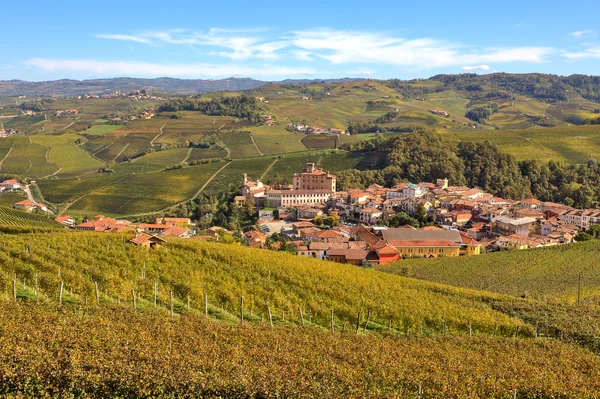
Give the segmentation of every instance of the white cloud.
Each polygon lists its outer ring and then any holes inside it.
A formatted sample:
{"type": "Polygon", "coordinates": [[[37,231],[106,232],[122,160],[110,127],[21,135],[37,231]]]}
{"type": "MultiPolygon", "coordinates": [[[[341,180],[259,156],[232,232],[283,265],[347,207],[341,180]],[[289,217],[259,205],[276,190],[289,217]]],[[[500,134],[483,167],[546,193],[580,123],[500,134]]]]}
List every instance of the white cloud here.
{"type": "Polygon", "coordinates": [[[197,32],[179,29],[164,31],[147,32],[135,35],[119,34],[98,34],[93,36],[98,38],[133,42],[156,45],[170,44],[174,45],[207,46],[226,49],[228,51],[214,51],[209,54],[230,58],[236,60],[247,59],[253,57],[265,59],[277,59],[277,51],[287,47],[288,43],[264,40],[258,34],[265,31],[265,29],[232,29],[212,28],[205,32],[197,32]]]}
{"type": "Polygon", "coordinates": [[[357,62],[366,63],[375,63],[422,68],[432,68],[450,66],[497,62],[517,62],[540,63],[547,61],[547,56],[554,52],[553,48],[541,47],[529,47],[497,48],[478,50],[458,44],[430,38],[406,39],[375,33],[321,29],[317,30],[293,32],[290,40],[296,47],[312,52],[317,56],[327,60],[334,64],[340,64],[357,62]]]}
{"type": "Polygon", "coordinates": [[[282,36],[268,37],[264,34],[264,29],[233,30],[214,28],[204,32],[197,32],[185,30],[172,30],[160,32],[149,32],[136,35],[118,34],[104,34],[95,36],[103,39],[122,40],[154,45],[184,45],[209,47],[205,53],[235,60],[244,60],[254,58],[269,60],[280,59],[310,61],[316,59],[324,59],[333,64],[376,63],[421,69],[468,65],[476,65],[488,63],[515,62],[538,63],[546,62],[549,55],[556,51],[552,48],[527,46],[504,48],[479,48],[431,38],[402,38],[387,34],[359,31],[324,29],[293,31],[282,36]]]}
{"type": "Polygon", "coordinates": [[[371,77],[376,71],[372,69],[368,68],[361,67],[354,70],[350,72],[350,76],[369,77],[371,77]]]}
{"type": "Polygon", "coordinates": [[[24,62],[27,67],[36,68],[46,72],[61,73],[71,73],[90,74],[100,76],[128,76],[161,77],[167,76],[212,78],[236,76],[284,76],[315,75],[315,70],[308,68],[302,68],[268,65],[256,67],[248,67],[233,65],[195,64],[163,64],[143,62],[127,61],[68,60],[34,58],[24,62]]]}
{"type": "Polygon", "coordinates": [[[313,60],[313,59],[310,52],[301,50],[297,50],[299,51],[294,51],[293,54],[296,59],[304,61],[309,61],[313,60]]]}
{"type": "Polygon", "coordinates": [[[490,67],[487,65],[479,65],[477,66],[464,66],[460,68],[464,71],[486,71],[490,70],[490,67]]]}
{"type": "Polygon", "coordinates": [[[570,60],[575,61],[575,60],[591,58],[600,58],[600,47],[591,47],[583,51],[577,52],[567,52],[563,53],[563,56],[570,60]]]}
{"type": "Polygon", "coordinates": [[[571,33],[572,36],[579,38],[579,37],[583,37],[594,36],[595,34],[596,33],[592,30],[582,30],[580,31],[576,31],[571,33]]]}
{"type": "Polygon", "coordinates": [[[125,41],[130,41],[149,44],[151,42],[146,38],[142,37],[133,35],[117,34],[97,34],[99,35],[94,35],[94,37],[106,39],[125,41]]]}

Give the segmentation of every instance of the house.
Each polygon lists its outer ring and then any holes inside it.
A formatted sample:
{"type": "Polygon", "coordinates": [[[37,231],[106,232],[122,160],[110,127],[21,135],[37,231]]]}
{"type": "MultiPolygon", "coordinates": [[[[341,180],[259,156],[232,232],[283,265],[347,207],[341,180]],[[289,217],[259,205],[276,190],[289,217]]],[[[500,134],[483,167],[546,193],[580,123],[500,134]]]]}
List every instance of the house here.
{"type": "Polygon", "coordinates": [[[13,208],[16,209],[23,210],[27,212],[32,212],[35,210],[39,210],[44,212],[48,211],[46,206],[43,204],[28,200],[24,200],[13,204],[13,208]]]}
{"type": "Polygon", "coordinates": [[[378,209],[369,207],[365,208],[360,211],[360,218],[361,222],[363,222],[367,224],[376,224],[382,217],[382,211],[378,209]]]}
{"type": "Polygon", "coordinates": [[[331,261],[344,264],[363,265],[363,261],[367,261],[367,257],[370,251],[358,249],[330,249],[328,252],[328,259],[331,261]]]}
{"type": "Polygon", "coordinates": [[[13,179],[9,179],[4,181],[0,184],[0,185],[7,190],[16,190],[21,188],[21,185],[17,180],[13,179]]]}
{"type": "Polygon", "coordinates": [[[255,242],[259,242],[263,244],[266,240],[266,238],[265,234],[255,230],[251,230],[244,233],[245,238],[246,238],[249,243],[255,242]]]}
{"type": "Polygon", "coordinates": [[[313,228],[317,227],[312,223],[307,221],[302,221],[298,222],[292,223],[292,228],[293,234],[300,234],[300,230],[307,228],[313,228]]]}
{"type": "Polygon", "coordinates": [[[190,231],[188,228],[176,226],[173,226],[163,231],[162,231],[161,235],[167,237],[186,238],[190,238],[190,231]]]}
{"type": "Polygon", "coordinates": [[[395,261],[400,259],[400,255],[398,250],[394,247],[386,244],[382,240],[382,245],[376,250],[379,260],[379,265],[383,265],[387,263],[395,261]]]}
{"type": "Polygon", "coordinates": [[[63,215],[65,216],[60,216],[56,218],[55,219],[56,222],[68,227],[74,227],[76,222],[73,218],[67,215],[63,215]]]}
{"type": "Polygon", "coordinates": [[[234,202],[235,206],[240,207],[240,208],[243,207],[246,201],[246,197],[242,196],[235,196],[234,198],[234,202]]]}
{"type": "Polygon", "coordinates": [[[97,215],[92,220],[88,220],[81,224],[74,226],[76,230],[88,231],[101,232],[121,232],[133,229],[135,226],[130,222],[126,220],[119,220],[112,218],[106,218],[101,215],[97,215]]]}
{"type": "Polygon", "coordinates": [[[141,224],[137,227],[140,231],[149,232],[154,232],[159,233],[164,231],[172,227],[174,225],[172,224],[158,224],[144,223],[146,224],[141,224]]]}
{"type": "Polygon", "coordinates": [[[184,227],[188,226],[192,224],[190,218],[181,218],[169,217],[166,217],[162,218],[156,218],[156,224],[161,224],[174,225],[182,227],[184,227]]]}
{"type": "Polygon", "coordinates": [[[167,241],[157,236],[147,234],[140,232],[135,235],[136,236],[129,241],[134,244],[139,246],[143,246],[149,248],[158,248],[167,241]]]}
{"type": "Polygon", "coordinates": [[[507,236],[515,234],[527,237],[531,232],[532,234],[534,230],[534,226],[536,219],[527,217],[519,218],[513,218],[506,216],[501,216],[494,219],[492,223],[492,232],[498,235],[507,236]]]}

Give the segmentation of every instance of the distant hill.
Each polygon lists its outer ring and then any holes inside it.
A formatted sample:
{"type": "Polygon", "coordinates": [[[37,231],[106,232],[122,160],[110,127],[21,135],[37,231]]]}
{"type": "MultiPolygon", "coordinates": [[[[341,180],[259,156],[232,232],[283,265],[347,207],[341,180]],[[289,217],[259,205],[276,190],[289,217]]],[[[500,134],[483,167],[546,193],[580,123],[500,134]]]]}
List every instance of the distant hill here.
{"type": "MultiPolygon", "coordinates": [[[[117,91],[126,92],[145,89],[154,92],[178,95],[182,95],[221,91],[238,91],[249,90],[263,85],[269,82],[246,78],[230,78],[213,80],[193,79],[181,79],[164,77],[152,79],[120,77],[103,79],[79,80],[64,79],[60,80],[35,82],[16,80],[0,81],[0,97],[27,95],[28,96],[70,96],[86,94],[96,95],[110,93],[117,91]]],[[[326,84],[365,80],[358,78],[341,78],[339,79],[290,79],[278,82],[284,84],[304,84],[313,83],[326,84]]]]}
{"type": "Polygon", "coordinates": [[[235,91],[251,89],[262,85],[266,82],[248,78],[231,78],[215,80],[187,79],[165,78],[152,79],[130,78],[97,79],[80,81],[67,79],[51,81],[31,82],[18,80],[0,81],[0,96],[16,96],[20,95],[37,96],[69,96],[85,94],[100,94],[113,93],[117,91],[126,92],[144,89],[156,92],[172,94],[192,94],[216,91],[235,91]]]}

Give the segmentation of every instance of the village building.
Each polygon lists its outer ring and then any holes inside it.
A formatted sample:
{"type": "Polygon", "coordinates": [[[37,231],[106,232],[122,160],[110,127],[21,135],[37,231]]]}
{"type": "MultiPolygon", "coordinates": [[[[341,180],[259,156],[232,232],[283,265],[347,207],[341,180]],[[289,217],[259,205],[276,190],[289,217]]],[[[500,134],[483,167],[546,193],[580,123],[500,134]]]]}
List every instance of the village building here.
{"type": "Polygon", "coordinates": [[[17,190],[21,188],[21,185],[17,180],[13,179],[7,179],[0,183],[0,186],[7,190],[17,190]]]}
{"type": "Polygon", "coordinates": [[[314,163],[307,163],[306,167],[302,169],[302,172],[293,174],[293,190],[315,190],[332,192],[336,192],[336,176],[332,175],[328,172],[316,168],[314,163]]]}
{"type": "Polygon", "coordinates": [[[134,244],[139,246],[143,246],[149,248],[158,248],[167,241],[159,237],[141,232],[138,232],[135,237],[129,241],[134,244]]]}
{"type": "Polygon", "coordinates": [[[63,215],[65,216],[60,216],[54,219],[56,222],[61,224],[67,227],[74,227],[76,222],[75,219],[67,215],[63,215]]]}
{"type": "Polygon", "coordinates": [[[13,209],[23,210],[27,212],[39,211],[46,212],[48,211],[47,207],[43,204],[35,202],[35,201],[28,200],[24,200],[13,204],[13,209]]]}

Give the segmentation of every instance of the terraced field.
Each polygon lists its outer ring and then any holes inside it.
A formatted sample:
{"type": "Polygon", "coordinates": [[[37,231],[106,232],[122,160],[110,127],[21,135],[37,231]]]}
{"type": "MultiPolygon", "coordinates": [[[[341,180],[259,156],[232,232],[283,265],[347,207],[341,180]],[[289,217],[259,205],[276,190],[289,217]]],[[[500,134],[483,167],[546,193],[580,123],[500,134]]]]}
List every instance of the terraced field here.
{"type": "Polygon", "coordinates": [[[38,178],[50,175],[58,171],[59,167],[47,159],[48,148],[42,145],[31,142],[29,138],[21,136],[17,136],[4,139],[0,142],[0,146],[4,149],[5,157],[0,167],[0,171],[4,173],[14,174],[31,178],[38,178]],[[9,155],[7,149],[11,151],[9,155]]]}
{"type": "Polygon", "coordinates": [[[553,160],[562,161],[568,163],[585,163],[591,158],[600,159],[600,126],[596,125],[586,126],[567,126],[551,128],[537,128],[517,130],[483,131],[454,132],[446,135],[447,139],[453,141],[470,141],[474,142],[488,140],[497,145],[500,149],[513,155],[519,160],[536,159],[544,161],[553,160]]]}
{"type": "Polygon", "coordinates": [[[0,206],[0,227],[8,227],[27,228],[31,227],[36,228],[56,228],[54,229],[62,228],[62,226],[44,214],[35,214],[9,208],[10,207],[0,206]]]}
{"type": "Polygon", "coordinates": [[[214,179],[205,189],[206,192],[222,192],[231,187],[240,187],[242,183],[242,174],[247,173],[250,180],[255,180],[264,174],[267,170],[269,166],[274,160],[270,157],[257,157],[245,159],[234,160],[222,171],[214,179]]]}
{"type": "Polygon", "coordinates": [[[262,155],[259,151],[258,147],[254,144],[251,133],[252,132],[243,130],[245,131],[229,131],[220,133],[219,137],[225,145],[230,151],[230,157],[234,159],[241,158],[253,157],[262,155]]]}
{"type": "Polygon", "coordinates": [[[301,142],[305,135],[303,133],[295,132],[291,132],[285,129],[285,126],[262,126],[249,128],[260,151],[265,155],[278,154],[283,154],[291,152],[303,151],[307,149],[301,142]]]}
{"type": "Polygon", "coordinates": [[[68,209],[69,214],[84,215],[91,211],[98,212],[108,215],[123,215],[142,214],[156,211],[193,197],[213,174],[225,164],[222,163],[208,164],[173,170],[127,175],[117,179],[107,185],[96,189],[74,202],[68,209]]]}

